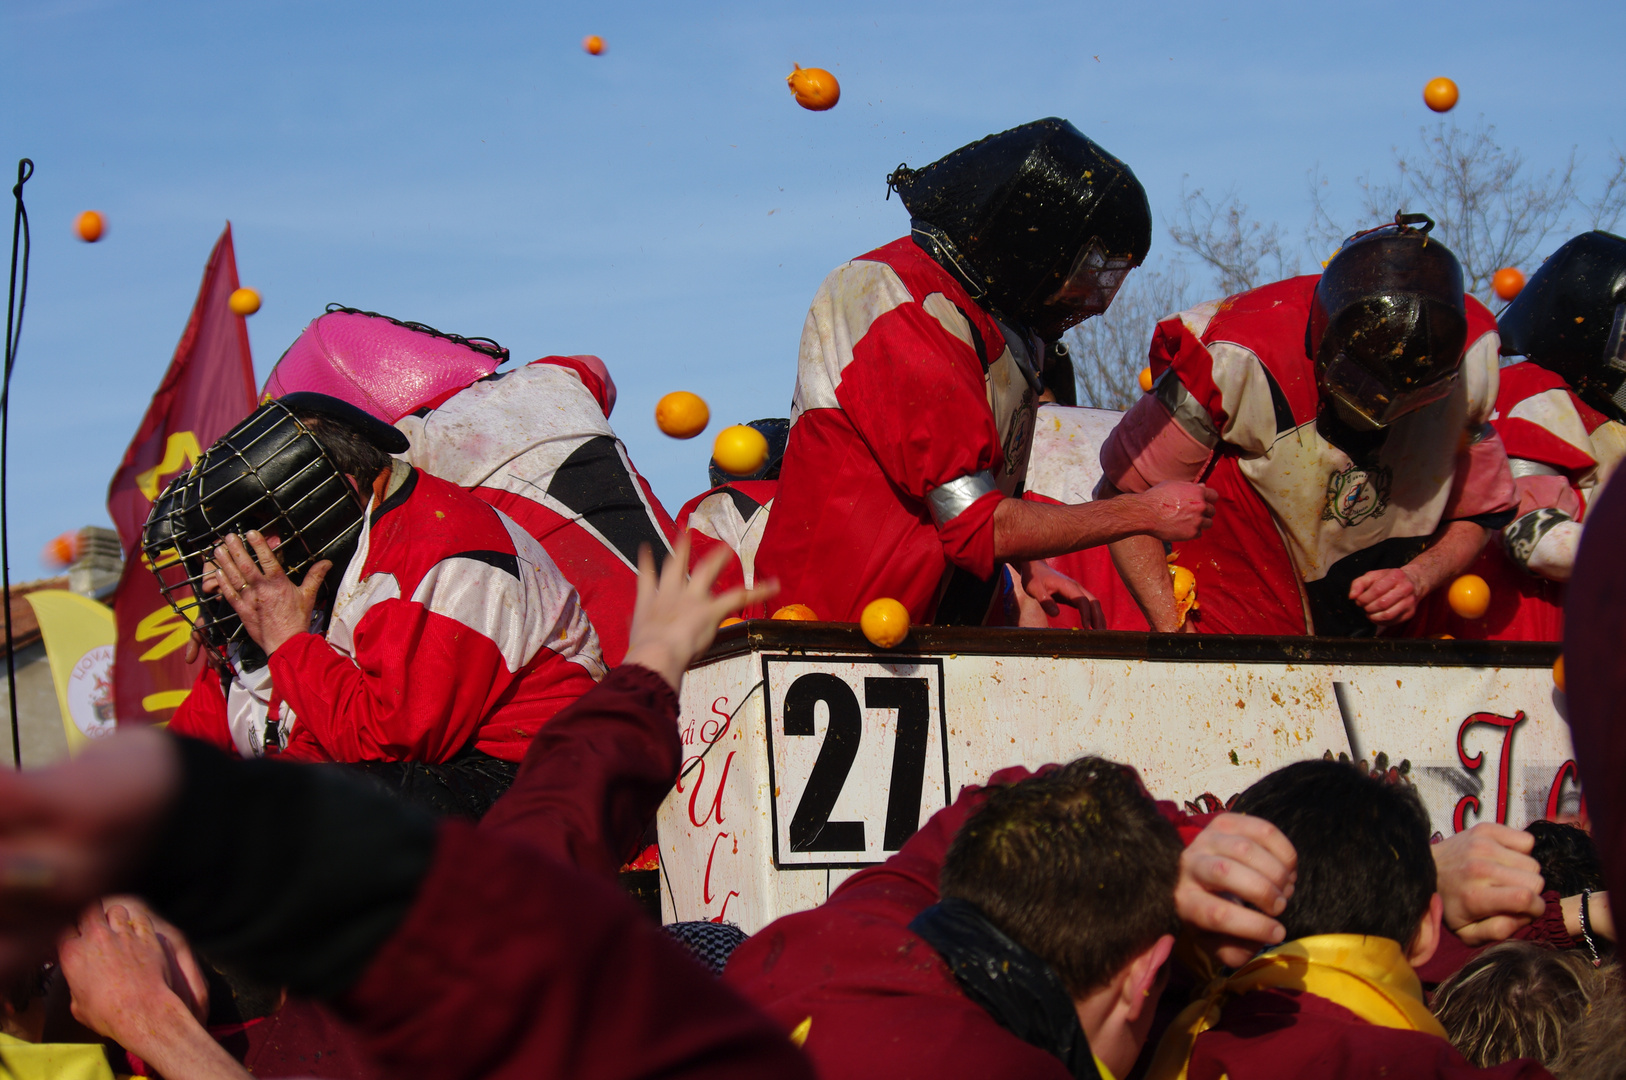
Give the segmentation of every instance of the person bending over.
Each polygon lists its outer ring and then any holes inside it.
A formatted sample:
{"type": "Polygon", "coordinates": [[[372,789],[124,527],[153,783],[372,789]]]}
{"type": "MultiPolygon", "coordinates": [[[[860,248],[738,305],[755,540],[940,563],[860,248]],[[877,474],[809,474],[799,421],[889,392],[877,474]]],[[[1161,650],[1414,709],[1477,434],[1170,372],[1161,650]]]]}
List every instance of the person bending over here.
{"type": "Polygon", "coordinates": [[[1449,1044],[1443,1028],[1427,1008],[1414,967],[1428,962],[1440,940],[1443,903],[1438,892],[1429,818],[1414,789],[1364,775],[1349,763],[1319,760],[1294,763],[1267,776],[1240,794],[1233,809],[1272,823],[1286,836],[1299,856],[1296,889],[1280,916],[1288,939],[1248,960],[1230,974],[1217,980],[1168,1028],[1148,1074],[1151,1080],[1232,1080],[1364,1077],[1546,1077],[1539,1064],[1519,1061],[1481,1072],[1449,1044]]]}
{"type": "Polygon", "coordinates": [[[938,813],[886,863],[854,874],[819,908],[782,917],[743,943],[730,957],[724,978],[786,1028],[799,1033],[821,1075],[851,1077],[1022,1078],[1113,1077],[1127,1074],[1145,1040],[1164,985],[1163,968],[1183,916],[1197,927],[1252,939],[1239,956],[1283,933],[1271,917],[1291,890],[1293,851],[1265,822],[1225,814],[1201,833],[1183,855],[1180,834],[1131,769],[1093,756],[1031,774],[1020,768],[1003,770],[938,813]],[[1249,910],[1224,895],[1240,896],[1261,910],[1249,910]]]}
{"type": "Polygon", "coordinates": [[[537,729],[604,675],[596,636],[571,587],[539,544],[503,514],[456,486],[390,457],[407,449],[408,437],[354,406],[318,393],[295,393],[267,402],[205,452],[155,503],[144,533],[144,549],[176,611],[196,620],[220,670],[205,670],[171,720],[171,729],[252,758],[274,753],[295,760],[364,763],[388,783],[443,810],[478,816],[506,786],[537,729]]]}

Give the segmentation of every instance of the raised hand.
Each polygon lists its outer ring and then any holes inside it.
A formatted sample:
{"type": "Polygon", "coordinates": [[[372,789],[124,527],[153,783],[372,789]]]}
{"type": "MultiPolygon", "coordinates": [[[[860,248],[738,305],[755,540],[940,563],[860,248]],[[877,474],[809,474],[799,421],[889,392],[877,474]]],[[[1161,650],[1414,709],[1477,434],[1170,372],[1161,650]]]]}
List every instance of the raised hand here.
{"type": "Polygon", "coordinates": [[[1543,882],[1539,864],[1529,853],[1535,844],[1533,834],[1492,822],[1482,822],[1431,847],[1437,870],[1437,887],[1444,903],[1444,923],[1470,946],[1503,940],[1544,913],[1543,882]]]}
{"type": "Polygon", "coordinates": [[[1219,493],[1199,483],[1182,481],[1165,481],[1134,497],[1142,502],[1142,509],[1148,520],[1146,532],[1160,540],[1171,542],[1190,540],[1198,536],[1212,524],[1219,493]]]}
{"type": "Polygon", "coordinates": [[[1292,895],[1296,878],[1296,854],[1290,842],[1275,826],[1261,818],[1229,812],[1218,816],[1195,838],[1182,855],[1176,895],[1177,910],[1183,922],[1198,931],[1199,941],[1226,966],[1239,967],[1263,946],[1278,944],[1285,938],[1285,928],[1274,918],[1282,913],[1292,895]]]}

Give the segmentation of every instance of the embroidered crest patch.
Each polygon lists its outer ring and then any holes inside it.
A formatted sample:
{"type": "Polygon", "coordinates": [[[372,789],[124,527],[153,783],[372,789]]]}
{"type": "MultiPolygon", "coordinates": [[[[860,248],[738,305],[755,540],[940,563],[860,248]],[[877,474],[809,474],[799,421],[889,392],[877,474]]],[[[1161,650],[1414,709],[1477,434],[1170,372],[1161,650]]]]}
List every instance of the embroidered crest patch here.
{"type": "Polygon", "coordinates": [[[1379,466],[1369,469],[1354,464],[1330,476],[1327,484],[1326,501],[1321,517],[1323,521],[1336,520],[1344,527],[1353,527],[1370,518],[1382,516],[1388,507],[1393,474],[1389,466],[1379,466]]]}

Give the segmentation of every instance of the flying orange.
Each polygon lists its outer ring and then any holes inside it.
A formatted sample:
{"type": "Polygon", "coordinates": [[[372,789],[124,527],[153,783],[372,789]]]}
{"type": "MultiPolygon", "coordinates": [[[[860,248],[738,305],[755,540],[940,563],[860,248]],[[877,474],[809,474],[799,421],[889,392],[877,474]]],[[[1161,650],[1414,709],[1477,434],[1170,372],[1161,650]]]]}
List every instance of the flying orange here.
{"type": "Polygon", "coordinates": [[[861,630],[870,642],[880,648],[892,648],[899,644],[907,637],[910,627],[908,610],[899,601],[889,598],[879,598],[868,603],[861,614],[860,623],[861,630]]]}
{"type": "Polygon", "coordinates": [[[602,54],[605,48],[605,44],[602,38],[598,35],[589,35],[583,39],[582,47],[588,54],[596,56],[602,54]]]}
{"type": "Polygon", "coordinates": [[[94,243],[101,239],[105,231],[105,219],[101,213],[93,210],[87,210],[78,215],[75,221],[75,231],[82,240],[89,243],[94,243]]]}
{"type": "Polygon", "coordinates": [[[798,104],[811,111],[824,111],[836,106],[840,97],[840,86],[835,77],[826,70],[818,68],[802,68],[795,64],[795,70],[786,80],[798,104]]]}
{"type": "Polygon", "coordinates": [[[1491,595],[1487,582],[1479,575],[1466,574],[1454,579],[1448,591],[1448,602],[1453,611],[1459,616],[1465,619],[1474,620],[1482,617],[1490,607],[1491,595]]]}
{"type": "Polygon", "coordinates": [[[257,291],[251,288],[243,287],[233,291],[228,300],[228,306],[233,313],[243,316],[254,315],[261,307],[261,296],[257,291]]]}
{"type": "Polygon", "coordinates": [[[1553,679],[1556,687],[1560,693],[1566,693],[1565,670],[1564,659],[1561,654],[1555,661],[1552,669],[1553,679]]]}
{"type": "Polygon", "coordinates": [[[1457,104],[1459,95],[1457,84],[1449,78],[1439,77],[1429,81],[1424,88],[1423,95],[1425,103],[1432,111],[1444,113],[1450,110],[1457,104]]]}
{"type": "Polygon", "coordinates": [[[1492,280],[1492,288],[1496,295],[1504,301],[1511,301],[1519,294],[1525,284],[1525,278],[1521,271],[1512,267],[1505,267],[1496,271],[1492,280]]]}
{"type": "Polygon", "coordinates": [[[766,438],[754,428],[744,425],[732,425],[719,432],[714,442],[712,460],[726,473],[736,476],[746,476],[759,470],[767,460],[769,449],[766,438]]]}
{"type": "Polygon", "coordinates": [[[1139,384],[1143,392],[1149,392],[1153,389],[1154,381],[1151,367],[1146,367],[1141,370],[1138,378],[1139,384]]]}
{"type": "Polygon", "coordinates": [[[657,425],[662,432],[676,439],[690,439],[701,433],[709,422],[709,409],[705,401],[695,394],[685,391],[674,391],[663,396],[656,405],[655,418],[657,425]]]}

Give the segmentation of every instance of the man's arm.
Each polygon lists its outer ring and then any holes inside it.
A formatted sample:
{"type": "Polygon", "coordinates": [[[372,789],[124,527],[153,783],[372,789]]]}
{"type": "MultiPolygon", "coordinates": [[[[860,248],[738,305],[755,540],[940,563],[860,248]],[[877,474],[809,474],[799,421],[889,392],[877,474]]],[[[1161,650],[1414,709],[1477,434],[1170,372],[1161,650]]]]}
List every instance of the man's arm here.
{"type": "Polygon", "coordinates": [[[1478,557],[1489,539],[1490,531],[1473,521],[1458,520],[1446,523],[1433,536],[1428,547],[1410,562],[1401,567],[1366,572],[1351,583],[1349,597],[1364,610],[1371,621],[1380,626],[1403,623],[1414,615],[1422,599],[1469,568],[1478,557]]]}
{"type": "Polygon", "coordinates": [[[996,505],[993,516],[995,558],[1009,562],[1057,556],[1143,534],[1161,541],[1182,541],[1194,538],[1211,524],[1218,494],[1198,483],[1172,481],[1159,484],[1140,494],[1120,495],[1079,504],[1057,505],[1005,498],[996,505]]]}
{"type": "MultiPolygon", "coordinates": [[[[1152,631],[1170,633],[1180,630],[1180,621],[1163,543],[1156,535],[1142,534],[1123,538],[1112,543],[1109,548],[1114,564],[1127,588],[1141,609],[1152,631]]],[[[1104,478],[1097,488],[1098,501],[1116,501],[1124,496],[1104,478]]],[[[1211,489],[1203,488],[1213,498],[1218,499],[1211,489]]]]}

